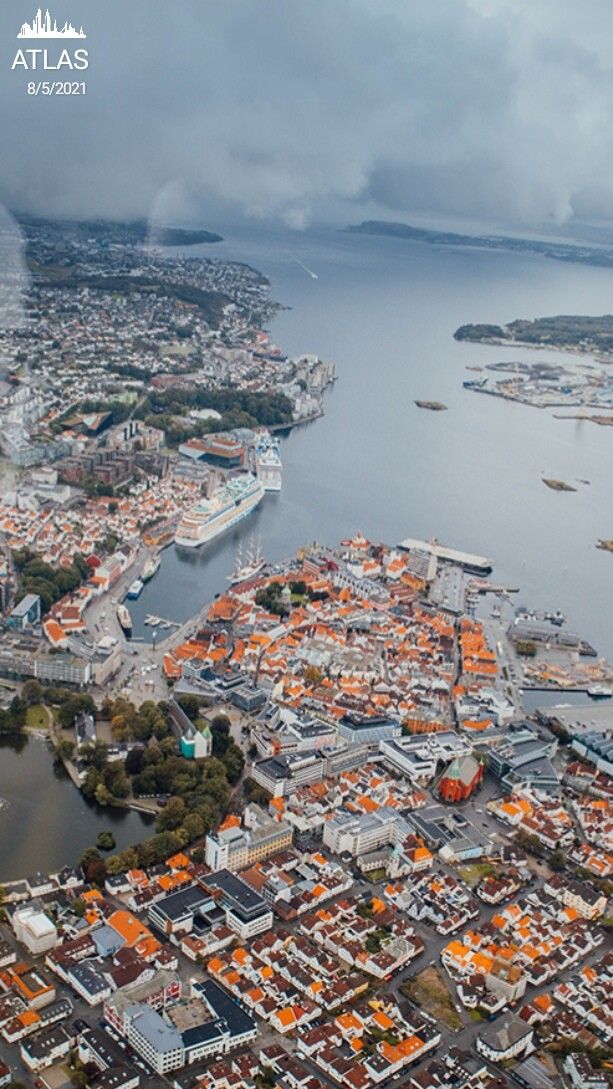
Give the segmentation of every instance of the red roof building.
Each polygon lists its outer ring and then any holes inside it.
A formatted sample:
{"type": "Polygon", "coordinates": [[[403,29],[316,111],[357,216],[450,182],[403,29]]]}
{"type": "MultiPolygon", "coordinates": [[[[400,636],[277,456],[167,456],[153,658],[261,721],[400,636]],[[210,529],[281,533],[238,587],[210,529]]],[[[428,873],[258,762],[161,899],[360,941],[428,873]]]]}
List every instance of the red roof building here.
{"type": "Polygon", "coordinates": [[[484,770],[483,765],[471,756],[465,756],[452,761],[438,784],[438,789],[440,796],[444,801],[451,802],[463,801],[469,798],[483,778],[484,770]]]}

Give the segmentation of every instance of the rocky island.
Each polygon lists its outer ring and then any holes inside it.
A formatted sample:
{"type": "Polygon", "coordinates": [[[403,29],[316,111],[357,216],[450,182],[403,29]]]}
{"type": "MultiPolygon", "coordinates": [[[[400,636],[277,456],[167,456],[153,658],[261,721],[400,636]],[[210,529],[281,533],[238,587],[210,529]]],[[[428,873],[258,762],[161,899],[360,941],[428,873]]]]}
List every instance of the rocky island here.
{"type": "Polygon", "coordinates": [[[577,492],[576,488],[563,481],[551,478],[542,478],[545,485],[551,489],[556,491],[573,492],[577,492]]]}
{"type": "Polygon", "coordinates": [[[414,402],[416,406],[422,409],[427,409],[431,411],[446,411],[448,406],[441,402],[429,400],[415,400],[414,402]]]}

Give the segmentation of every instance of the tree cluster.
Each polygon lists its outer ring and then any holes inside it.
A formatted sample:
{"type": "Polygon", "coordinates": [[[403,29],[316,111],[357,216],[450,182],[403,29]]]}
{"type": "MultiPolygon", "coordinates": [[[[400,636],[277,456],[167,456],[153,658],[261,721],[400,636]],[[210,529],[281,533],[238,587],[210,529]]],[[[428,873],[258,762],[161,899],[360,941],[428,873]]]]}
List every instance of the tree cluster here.
{"type": "Polygon", "coordinates": [[[39,595],[41,600],[41,610],[43,614],[48,613],[54,603],[67,593],[76,590],[91,573],[84,557],[76,555],[71,566],[65,567],[56,567],[43,561],[40,557],[26,549],[14,552],[13,556],[16,567],[20,575],[21,588],[17,598],[17,602],[30,593],[39,595]]]}
{"type": "Polygon", "coordinates": [[[243,751],[232,739],[230,735],[230,720],[224,715],[218,715],[211,721],[212,747],[212,755],[222,761],[228,781],[234,786],[238,781],[244,769],[245,759],[243,751]]]}
{"type": "Polygon", "coordinates": [[[131,792],[131,782],[121,761],[108,762],[106,746],[98,742],[81,750],[82,760],[89,766],[81,789],[83,796],[102,806],[109,805],[128,798],[131,792]]]}
{"type": "Polygon", "coordinates": [[[96,705],[91,696],[86,693],[72,693],[67,690],[56,690],[52,689],[45,692],[43,699],[45,703],[55,703],[51,698],[52,694],[60,697],[57,703],[57,722],[64,729],[70,728],[74,723],[76,717],[81,714],[96,714],[96,705]]]}
{"type": "Polygon", "coordinates": [[[220,822],[228,807],[231,791],[222,762],[213,757],[198,763],[188,761],[177,755],[164,755],[165,742],[159,746],[153,742],[144,753],[143,770],[134,780],[136,794],[141,787],[147,792],[154,786],[154,791],[173,794],[156,818],[156,835],[134,846],[129,847],[104,861],[96,848],[90,848],[80,863],[87,866],[86,872],[89,879],[101,884],[106,874],[118,874],[136,866],[147,867],[163,861],[177,851],[199,839],[220,822]]]}
{"type": "Polygon", "coordinates": [[[165,431],[167,443],[176,446],[190,438],[242,427],[271,426],[292,422],[292,404],[285,394],[274,392],[258,392],[226,388],[199,387],[195,389],[149,390],[147,396],[134,414],[143,419],[151,426],[161,427],[165,431]],[[187,419],[187,413],[194,408],[211,408],[221,413],[221,419],[199,420],[187,419]]]}
{"type": "Polygon", "coordinates": [[[246,777],[242,785],[243,792],[245,797],[248,802],[254,802],[260,804],[266,804],[270,799],[270,795],[263,787],[250,777],[246,777]]]}
{"type": "MultiPolygon", "coordinates": [[[[213,756],[201,761],[189,760],[180,755],[170,727],[167,704],[146,701],[137,708],[129,700],[119,699],[104,702],[99,714],[110,722],[113,735],[117,740],[134,740],[140,743],[128,751],[125,761],[108,762],[107,746],[99,742],[82,749],[80,755],[87,768],[82,794],[102,806],[132,796],[162,798],[162,807],[157,817],[155,835],[104,860],[100,851],[112,849],[112,833],[100,833],[95,847],[88,848],[81,861],[89,881],[102,885],[106,874],[117,874],[134,867],[151,866],[200,839],[221,821],[228,809],[232,793],[231,785],[239,781],[244,765],[244,754],[231,738],[229,719],[224,715],[215,716],[211,724],[213,756]]],[[[75,701],[82,699],[56,689],[54,695],[66,717],[71,714],[74,719],[75,701]]],[[[199,706],[197,701],[185,696],[181,701],[187,714],[197,722],[199,706]]]]}
{"type": "Polygon", "coordinates": [[[269,612],[280,617],[287,616],[291,608],[282,597],[283,585],[277,582],[272,582],[257,591],[255,597],[256,604],[264,608],[269,612]]]}
{"type": "Polygon", "coordinates": [[[138,709],[132,702],[124,698],[120,697],[112,701],[108,700],[102,705],[101,713],[104,718],[110,721],[113,738],[120,743],[131,740],[147,742],[152,738],[161,740],[171,735],[171,731],[166,702],[155,703],[151,700],[143,702],[138,709]]]}
{"type": "MultiPolygon", "coordinates": [[[[174,739],[168,738],[160,743],[152,741],[147,748],[139,751],[140,771],[130,780],[122,763],[105,764],[102,768],[91,763],[82,788],[84,795],[102,804],[128,795],[131,785],[135,796],[170,796],[157,817],[155,836],[108,859],[105,865],[105,873],[119,873],[134,866],[146,866],[163,860],[176,851],[199,839],[220,822],[228,807],[231,794],[225,763],[213,757],[197,762],[186,760],[177,753],[174,739]]],[[[94,859],[96,872],[100,871],[101,856],[99,849],[94,859]]],[[[95,751],[92,756],[98,762],[95,751]]]]}
{"type": "Polygon", "coordinates": [[[21,732],[26,723],[27,704],[20,696],[15,696],[12,700],[7,709],[0,709],[0,734],[15,734],[21,732]]]}

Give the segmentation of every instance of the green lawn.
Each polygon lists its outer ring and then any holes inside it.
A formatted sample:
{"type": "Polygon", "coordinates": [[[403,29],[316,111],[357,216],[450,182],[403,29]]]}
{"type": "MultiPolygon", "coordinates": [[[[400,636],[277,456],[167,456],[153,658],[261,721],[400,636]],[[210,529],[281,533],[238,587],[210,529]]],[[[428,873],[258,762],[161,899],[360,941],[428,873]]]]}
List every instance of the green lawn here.
{"type": "Polygon", "coordinates": [[[380,882],[385,879],[386,875],[386,871],[384,868],[377,870],[364,874],[364,879],[370,883],[375,884],[380,882]]]}
{"type": "Polygon", "coordinates": [[[470,888],[474,888],[486,877],[496,875],[498,871],[494,865],[485,861],[484,863],[472,863],[458,868],[459,875],[470,888]]]}
{"type": "Polygon", "coordinates": [[[26,713],[26,724],[28,728],[40,730],[47,730],[49,727],[49,719],[46,710],[41,704],[28,706],[26,713]]]}

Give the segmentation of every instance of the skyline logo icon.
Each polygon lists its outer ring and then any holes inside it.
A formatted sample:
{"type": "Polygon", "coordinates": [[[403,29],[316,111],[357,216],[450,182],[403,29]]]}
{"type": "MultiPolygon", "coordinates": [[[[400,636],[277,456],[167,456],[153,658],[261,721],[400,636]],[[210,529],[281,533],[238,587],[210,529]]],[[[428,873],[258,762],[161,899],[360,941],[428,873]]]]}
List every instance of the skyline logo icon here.
{"type": "Polygon", "coordinates": [[[60,38],[85,39],[86,35],[82,26],[78,30],[67,20],[62,27],[58,28],[56,20],[51,18],[49,9],[47,8],[44,16],[41,8],[39,8],[31,24],[23,23],[17,37],[19,39],[29,38],[56,39],[60,38]]]}

